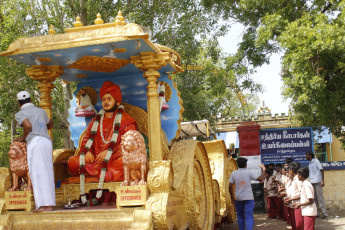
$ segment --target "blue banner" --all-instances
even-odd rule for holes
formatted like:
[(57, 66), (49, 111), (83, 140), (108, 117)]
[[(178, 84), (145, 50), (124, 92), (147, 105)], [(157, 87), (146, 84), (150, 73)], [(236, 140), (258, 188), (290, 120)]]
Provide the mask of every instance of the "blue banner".
[(324, 170), (344, 170), (345, 168), (345, 161), (336, 161), (334, 162), (321, 162), (321, 164)]
[(301, 162), (306, 161), (305, 153), (308, 151), (313, 151), (313, 137), (312, 128), (308, 127), (302, 128), (295, 128), (273, 129), (266, 129), (260, 130), (260, 143), (261, 157), (262, 163), (280, 163), (284, 162), (286, 158), (291, 158), (295, 161)]

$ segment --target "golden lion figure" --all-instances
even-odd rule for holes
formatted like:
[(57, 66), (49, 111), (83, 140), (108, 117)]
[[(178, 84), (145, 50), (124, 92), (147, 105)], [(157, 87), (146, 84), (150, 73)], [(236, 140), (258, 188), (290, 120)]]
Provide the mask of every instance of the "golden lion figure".
[(8, 190), (11, 191), (17, 191), (20, 189), (19, 184), (19, 179), (24, 178), (27, 182), (28, 186), (24, 189), (25, 191), (32, 190), (32, 185), (29, 173), (28, 165), (27, 160), (27, 152), (26, 143), (24, 142), (14, 142), (10, 145), (10, 149), (8, 153), (9, 155), (10, 166), (10, 170), (12, 174), (12, 187)]
[(140, 132), (132, 130), (130, 130), (123, 135), (121, 139), (121, 148), (123, 161), (124, 175), (124, 180), (121, 184), (122, 186), (135, 185), (145, 185), (147, 182), (147, 172), (148, 168), (147, 159), (147, 153), (144, 139)]

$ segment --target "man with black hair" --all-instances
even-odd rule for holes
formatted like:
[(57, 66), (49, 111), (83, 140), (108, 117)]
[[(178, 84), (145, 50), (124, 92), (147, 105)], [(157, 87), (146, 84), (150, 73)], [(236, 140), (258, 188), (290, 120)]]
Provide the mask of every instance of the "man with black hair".
[(322, 166), (319, 160), (315, 158), (315, 154), (311, 151), (307, 151), (309, 152), (306, 152), (306, 157), (309, 162), (309, 174), (310, 182), (313, 186), (315, 193), (315, 202), (317, 206), (318, 214), (319, 217), (319, 207), (322, 211), (322, 218), (324, 219), (328, 217), (324, 198), (323, 194), (322, 187), (324, 187), (324, 171)]
[[(264, 181), (265, 166), (261, 164), (259, 165), (262, 171), (262, 173), (258, 178), (257, 174), (246, 169), (247, 165), (247, 159), (241, 157), (236, 160), (239, 169), (233, 172), (230, 177), (229, 189), (232, 200), (235, 200), (236, 213), (237, 213), (239, 229), (242, 230), (246, 229), (249, 230), (253, 229), (254, 225), (253, 211), (255, 203), (254, 202), (254, 198), (251, 186), (251, 181), (253, 180)], [(235, 184), (235, 194), (233, 194), (232, 189)]]
[(22, 136), (15, 139), (12, 141), (27, 142), (27, 158), (30, 176), (32, 183), (36, 209), (35, 212), (47, 211), (51, 211), (53, 206), (55, 206), (55, 190), (53, 166), (52, 155), (52, 143), (47, 130), (53, 128), (53, 123), (49, 119), (46, 112), (42, 109), (34, 106), (31, 102), (30, 94), (26, 91), (22, 91), (17, 94), (18, 104), (22, 108), (19, 112), (15, 114), (15, 118), (19, 125), (23, 127), (24, 131)]

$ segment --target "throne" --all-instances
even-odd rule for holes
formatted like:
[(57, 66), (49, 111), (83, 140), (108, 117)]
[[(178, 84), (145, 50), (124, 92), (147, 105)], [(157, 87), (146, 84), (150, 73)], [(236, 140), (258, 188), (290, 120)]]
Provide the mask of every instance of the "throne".
[[(59, 184), (72, 176), (68, 172), (67, 164), (68, 158), (76, 154), (80, 150), (81, 146), (81, 141), (84, 135), (85, 130), (81, 135), (79, 139), (79, 145), (77, 150), (65, 149), (58, 149), (53, 151), (54, 174), (55, 178), (55, 184)], [(136, 106), (131, 105), (127, 103), (121, 103), (124, 107), (126, 112), (136, 121), (138, 127), (138, 131), (142, 134), (145, 140), (148, 155), (149, 155), (148, 142), (148, 114), (142, 109)], [(62, 203), (67, 203), (68, 200), (78, 200), (80, 193), (80, 187), (79, 183), (70, 183), (66, 184), (62, 183), (61, 187)], [(166, 160), (169, 151), (168, 147), (168, 140), (163, 130), (161, 130), (161, 137), (163, 140), (162, 148)], [(107, 189), (112, 192), (113, 191), (115, 192), (118, 187), (119, 187), (121, 182), (105, 182), (102, 189)], [(98, 183), (85, 183), (85, 191), (87, 194), (90, 190), (97, 189)]]

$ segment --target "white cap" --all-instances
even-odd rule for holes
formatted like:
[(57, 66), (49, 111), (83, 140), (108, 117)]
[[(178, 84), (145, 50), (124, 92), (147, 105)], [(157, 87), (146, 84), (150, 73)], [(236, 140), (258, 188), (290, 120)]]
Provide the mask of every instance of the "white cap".
[(17, 94), (17, 99), (20, 100), (24, 100), (28, 98), (30, 98), (30, 94), (29, 93), (25, 91), (22, 91)]

